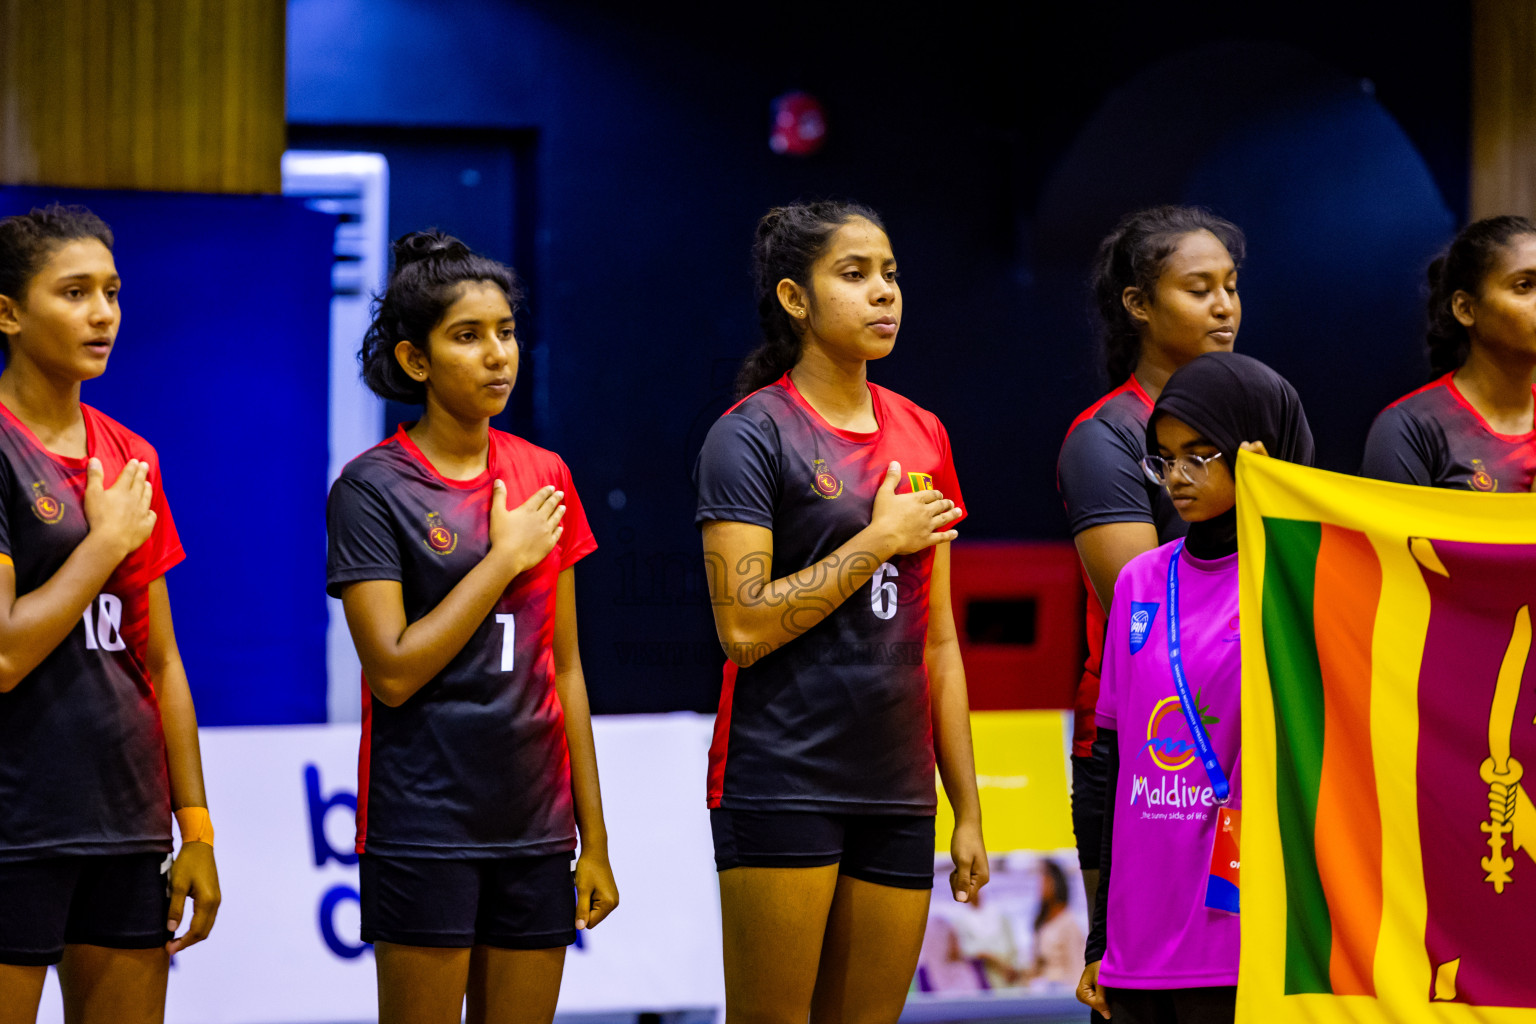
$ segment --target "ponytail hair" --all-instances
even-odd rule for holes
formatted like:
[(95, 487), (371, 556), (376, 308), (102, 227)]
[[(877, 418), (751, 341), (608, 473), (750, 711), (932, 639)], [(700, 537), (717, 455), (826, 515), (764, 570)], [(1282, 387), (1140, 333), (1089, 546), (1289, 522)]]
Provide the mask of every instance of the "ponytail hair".
[(435, 229), (402, 235), (393, 245), (394, 265), (384, 292), (373, 300), (373, 321), (364, 337), (359, 355), (364, 383), (381, 398), (416, 405), (426, 404), (426, 384), (410, 377), (396, 359), (395, 349), (400, 340), (405, 340), (426, 351), (430, 332), (439, 324), (456, 298), (459, 286), (474, 281), (498, 286), (515, 313), (524, 297), (513, 269), (471, 251), (463, 242)]
[(762, 341), (746, 358), (736, 380), (736, 394), (741, 398), (779, 379), (799, 361), (801, 344), (800, 327), (777, 299), (778, 282), (787, 278), (809, 289), (811, 267), (824, 252), (835, 231), (853, 218), (864, 218), (883, 231), (885, 226), (877, 213), (862, 204), (836, 201), (800, 202), (771, 209), (758, 223), (753, 248), (753, 271)]
[(1141, 328), (1124, 306), (1123, 292), (1134, 286), (1150, 297), (1167, 259), (1175, 252), (1182, 237), (1202, 230), (1210, 232), (1224, 245), (1236, 265), (1241, 265), (1246, 253), (1246, 240), (1241, 228), (1201, 207), (1162, 205), (1127, 214), (1099, 245), (1092, 272), (1093, 307), (1099, 324), (1103, 363), (1110, 387), (1118, 386), (1131, 376), (1141, 355)]
[(1458, 290), (1479, 296), (1485, 278), (1499, 253), (1517, 237), (1536, 234), (1536, 224), (1526, 217), (1506, 215), (1476, 221), (1462, 230), (1443, 253), (1430, 263), (1427, 273), (1428, 289), (1426, 338), (1433, 378), (1460, 369), (1468, 356), (1471, 342), (1469, 331), (1454, 316), (1451, 304)]

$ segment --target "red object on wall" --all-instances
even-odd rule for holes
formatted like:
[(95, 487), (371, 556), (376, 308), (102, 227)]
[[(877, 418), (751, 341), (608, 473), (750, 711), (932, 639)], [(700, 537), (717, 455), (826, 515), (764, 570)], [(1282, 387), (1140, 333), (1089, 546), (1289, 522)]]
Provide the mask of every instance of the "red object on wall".
[(1084, 594), (1076, 550), (1070, 542), (981, 542), (956, 542), (952, 547), (952, 601), (973, 710), (1071, 708), (1084, 659)]
[(812, 155), (822, 147), (826, 134), (826, 114), (819, 100), (807, 93), (795, 91), (778, 96), (772, 103), (773, 118), (770, 139), (770, 148), (777, 154), (803, 157)]

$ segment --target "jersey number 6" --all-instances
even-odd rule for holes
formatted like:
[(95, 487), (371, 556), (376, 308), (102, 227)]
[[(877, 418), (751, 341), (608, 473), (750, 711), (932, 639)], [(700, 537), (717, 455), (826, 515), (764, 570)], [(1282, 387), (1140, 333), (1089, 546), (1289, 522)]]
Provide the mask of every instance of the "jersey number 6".
[(898, 601), (897, 585), (892, 578), (899, 576), (897, 568), (891, 562), (883, 562), (876, 570), (871, 579), (871, 605), (874, 616), (885, 621), (893, 618), (897, 611)]

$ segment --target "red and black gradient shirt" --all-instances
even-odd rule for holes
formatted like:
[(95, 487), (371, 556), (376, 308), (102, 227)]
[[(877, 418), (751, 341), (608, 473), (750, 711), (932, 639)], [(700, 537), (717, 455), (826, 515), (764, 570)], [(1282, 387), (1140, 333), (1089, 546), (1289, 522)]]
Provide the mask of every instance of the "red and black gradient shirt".
[[(1154, 404), (1134, 376), (1083, 411), (1070, 425), (1059, 455), (1057, 481), (1073, 537), (1094, 526), (1127, 521), (1154, 525), (1160, 545), (1184, 535), (1187, 525), (1177, 514), (1164, 489), (1148, 481), (1139, 464), (1146, 454), (1145, 431)], [(1087, 656), (1075, 699), (1073, 755), (1087, 758), (1096, 734), (1094, 711), (1097, 702), (1107, 616), (1084, 569), (1082, 574), (1086, 591), (1086, 630)]]
[(1450, 373), (1396, 401), (1378, 415), (1367, 437), (1361, 476), (1408, 484), (1490, 492), (1528, 492), (1536, 475), (1536, 430), (1519, 436), (1496, 433), (1459, 390)]
[(146, 670), (149, 629), (148, 586), (185, 557), (163, 490), (157, 453), (145, 440), (91, 407), (83, 405), (88, 458), (71, 458), (52, 453), (7, 409), (0, 405), (0, 559), (14, 567), (17, 597), (38, 589), (51, 579), (90, 531), (83, 509), (89, 456), (102, 460), (105, 485), (113, 485), (130, 458), (147, 462), (156, 522), (149, 539), (120, 563), (70, 634), (9, 693), (0, 694), (0, 861), (81, 855), (108, 855), (171, 851), (171, 806), (165, 744), (157, 695)]
[[(935, 771), (928, 678), (924, 661), (932, 548), (894, 557), (820, 622), (745, 669), (727, 661), (710, 757), (707, 796), (709, 807), (831, 813), (933, 814), (936, 808)], [(935, 488), (964, 508), (945, 429), (935, 416), (889, 390), (870, 384), (878, 430), (860, 434), (830, 426), (805, 400), (786, 376), (734, 405), (710, 430), (694, 471), (699, 497), (695, 522), (728, 521), (759, 525), (773, 531), (772, 560), (761, 569), (777, 579), (812, 568), (871, 523), (874, 498), (892, 460), (902, 465), (897, 493)], [(852, 559), (873, 565), (873, 555), (855, 554)]]
[(329, 553), (328, 592), (338, 598), (350, 583), (373, 580), (399, 581), (408, 623), (431, 612), (489, 551), (489, 514), (495, 479), (506, 481), (509, 506), (515, 508), (544, 485), (565, 491), (562, 539), (542, 562), (517, 576), (462, 650), (437, 675), (397, 708), (374, 699), (364, 679), (357, 822), (358, 853), (447, 859), (541, 855), (574, 849), (576, 839), (563, 711), (556, 692), (553, 647), (558, 575), (597, 547), (567, 467), (557, 455), (503, 431), (491, 430), (487, 472), (462, 482), (442, 477), (402, 429), (348, 464), (332, 488), (328, 505)]

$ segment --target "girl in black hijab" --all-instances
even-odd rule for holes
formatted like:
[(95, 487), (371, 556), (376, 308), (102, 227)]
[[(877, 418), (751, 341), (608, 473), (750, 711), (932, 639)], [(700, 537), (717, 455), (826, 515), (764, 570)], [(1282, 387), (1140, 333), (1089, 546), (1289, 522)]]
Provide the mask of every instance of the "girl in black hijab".
[[(1144, 470), (1149, 478), (1166, 489), (1177, 513), (1189, 524), (1187, 536), (1136, 557), (1120, 572), (1110, 609), (1097, 718), (1109, 750), (1100, 884), (1078, 999), (1117, 1023), (1213, 1024), (1234, 1019), (1238, 945), (1237, 888), (1214, 880), (1210, 868), (1222, 805), (1240, 806), (1240, 671), (1234, 466), (1240, 450), (1310, 465), (1314, 454), (1311, 433), (1295, 391), (1281, 376), (1251, 357), (1223, 352), (1201, 355), (1172, 374), (1150, 414)], [(1111, 861), (1119, 852), (1122, 876), (1111, 897)]]
[[(1151, 478), (1163, 482), (1157, 467), (1174, 453), (1159, 445), (1157, 430), (1160, 419), (1169, 416), (1188, 425), (1217, 451), (1230, 476), (1235, 469), (1237, 451), (1251, 441), (1251, 451), (1310, 466), (1314, 458), (1313, 440), (1300, 400), (1291, 384), (1257, 359), (1234, 353), (1212, 353), (1197, 358), (1172, 375), (1156, 403), (1147, 425), (1147, 450), (1158, 454), (1145, 461), (1152, 462)], [(1186, 538), (1186, 548), (1197, 558), (1214, 559), (1236, 551), (1236, 505), (1209, 520), (1191, 522)]]

